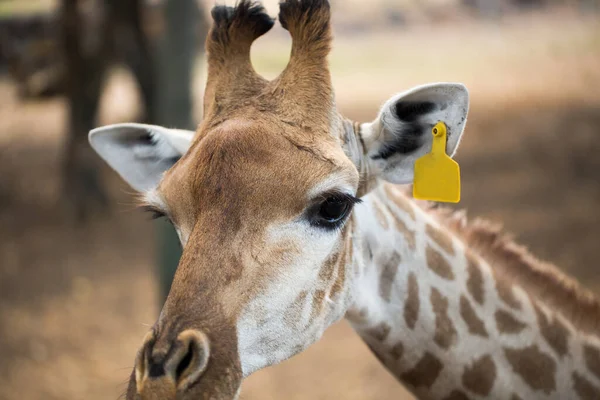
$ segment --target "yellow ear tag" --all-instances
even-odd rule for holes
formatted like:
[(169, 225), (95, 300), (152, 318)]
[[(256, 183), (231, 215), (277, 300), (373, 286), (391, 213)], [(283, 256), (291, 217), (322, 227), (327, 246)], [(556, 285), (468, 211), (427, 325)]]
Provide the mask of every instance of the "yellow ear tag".
[(447, 131), (446, 126), (443, 122), (439, 122), (432, 128), (433, 139), (431, 152), (416, 160), (414, 172), (413, 197), (417, 199), (444, 202), (451, 202), (456, 203), (460, 201), (460, 169), (458, 164), (446, 154)]

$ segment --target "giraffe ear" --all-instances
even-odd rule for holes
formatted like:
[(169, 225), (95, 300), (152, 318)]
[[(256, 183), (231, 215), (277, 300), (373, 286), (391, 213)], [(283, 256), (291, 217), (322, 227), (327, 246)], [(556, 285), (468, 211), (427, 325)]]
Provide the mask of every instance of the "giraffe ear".
[(155, 188), (161, 180), (163, 173), (174, 165), (189, 148), (195, 132), (191, 131), (164, 128), (159, 126), (131, 123), (123, 123), (96, 128), (90, 132), (89, 139), (91, 147), (129, 184), (137, 191), (145, 191)]
[(447, 143), (446, 152), (450, 157), (455, 154), (465, 127), (469, 104), (469, 96), (465, 85), (454, 83), (435, 83), (417, 87), (393, 97), (384, 104), (376, 120), (371, 123), (363, 124), (361, 131), (367, 160), (370, 170), (382, 178), (393, 183), (405, 184), (413, 181), (415, 160), (431, 151), (432, 139), (431, 131), (436, 122), (443, 121), (447, 126)]

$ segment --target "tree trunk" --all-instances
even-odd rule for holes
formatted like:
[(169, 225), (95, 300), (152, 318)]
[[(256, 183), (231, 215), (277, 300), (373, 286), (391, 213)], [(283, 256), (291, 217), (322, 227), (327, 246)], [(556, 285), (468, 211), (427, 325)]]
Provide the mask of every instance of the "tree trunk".
[[(198, 8), (196, 0), (168, 0), (164, 8), (165, 30), (159, 45), (157, 62), (158, 82), (157, 111), (157, 123), (161, 125), (174, 128), (195, 130), (196, 124), (193, 120), (192, 93), (193, 71), (198, 48), (202, 45), (207, 29), (203, 9)], [(161, 307), (168, 295), (173, 277), (175, 273), (181, 254), (180, 244), (173, 227), (169, 224), (158, 224), (159, 252), (159, 278)]]
[(70, 210), (81, 220), (97, 209), (107, 207), (107, 201), (104, 187), (100, 182), (98, 158), (91, 149), (87, 139), (89, 131), (96, 126), (96, 120), (103, 83), (107, 71), (116, 59), (122, 59), (131, 70), (138, 83), (144, 104), (145, 121), (153, 121), (155, 109), (155, 81), (150, 46), (147, 38), (142, 29), (142, 0), (98, 0), (92, 3), (92, 10), (85, 11), (79, 0), (62, 0), (61, 42), (65, 61), (66, 76), (65, 89), (68, 106), (68, 129), (65, 153), (64, 174), (65, 193)]

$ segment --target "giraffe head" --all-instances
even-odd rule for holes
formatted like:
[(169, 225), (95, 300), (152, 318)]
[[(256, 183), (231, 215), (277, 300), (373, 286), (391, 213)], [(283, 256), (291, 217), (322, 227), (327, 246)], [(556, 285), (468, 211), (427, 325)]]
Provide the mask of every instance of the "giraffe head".
[(463, 129), (468, 103), (466, 88), (457, 84), (437, 84), (421, 87), (392, 98), (384, 106), (375, 121), (361, 126), (344, 120), (336, 110), (327, 59), (331, 40), (329, 3), (325, 0), (284, 0), (280, 5), (279, 20), (293, 38), (290, 62), (278, 78), (268, 82), (256, 73), (250, 63), (250, 45), (275, 24), (260, 5), (241, 0), (235, 8), (216, 6), (212, 12), (214, 23), (207, 39), (208, 77), (205, 95), (205, 116), (196, 133), (137, 124), (119, 124), (96, 129), (89, 134), (92, 147), (135, 189), (141, 192), (146, 208), (169, 218), (176, 228), (184, 250), (166, 303), (139, 351), (128, 390), (128, 398), (235, 398), (243, 376), (291, 357), (319, 339), (325, 329), (344, 315), (351, 302), (353, 253), (351, 211), (378, 178), (406, 184), (411, 179), (414, 160), (428, 151), (431, 145), (430, 129), (441, 118), (449, 125), (449, 153), (454, 153)]

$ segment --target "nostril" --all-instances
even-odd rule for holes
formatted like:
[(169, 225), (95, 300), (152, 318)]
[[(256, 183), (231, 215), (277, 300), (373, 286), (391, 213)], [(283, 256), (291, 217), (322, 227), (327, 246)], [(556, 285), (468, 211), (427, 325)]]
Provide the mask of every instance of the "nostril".
[(176, 372), (176, 378), (178, 382), (182, 376), (182, 375), (189, 367), (192, 361), (193, 357), (193, 350), (191, 342), (187, 347), (187, 351), (183, 359), (182, 359), (177, 367)]
[(164, 368), (167, 374), (172, 376), (175, 380), (179, 390), (184, 390), (196, 381), (202, 374), (207, 366), (209, 358), (209, 341), (205, 334), (199, 331), (193, 330), (186, 330), (179, 334), (165, 363)]
[(165, 338), (157, 337), (154, 331), (148, 333), (144, 339), (143, 345), (139, 352), (136, 360), (135, 377), (138, 390), (143, 387), (145, 382), (164, 378), (169, 379), (177, 390), (185, 390), (198, 380), (207, 367), (210, 353), (208, 337), (203, 333), (195, 330), (187, 330), (180, 333), (174, 342), (170, 342)]

